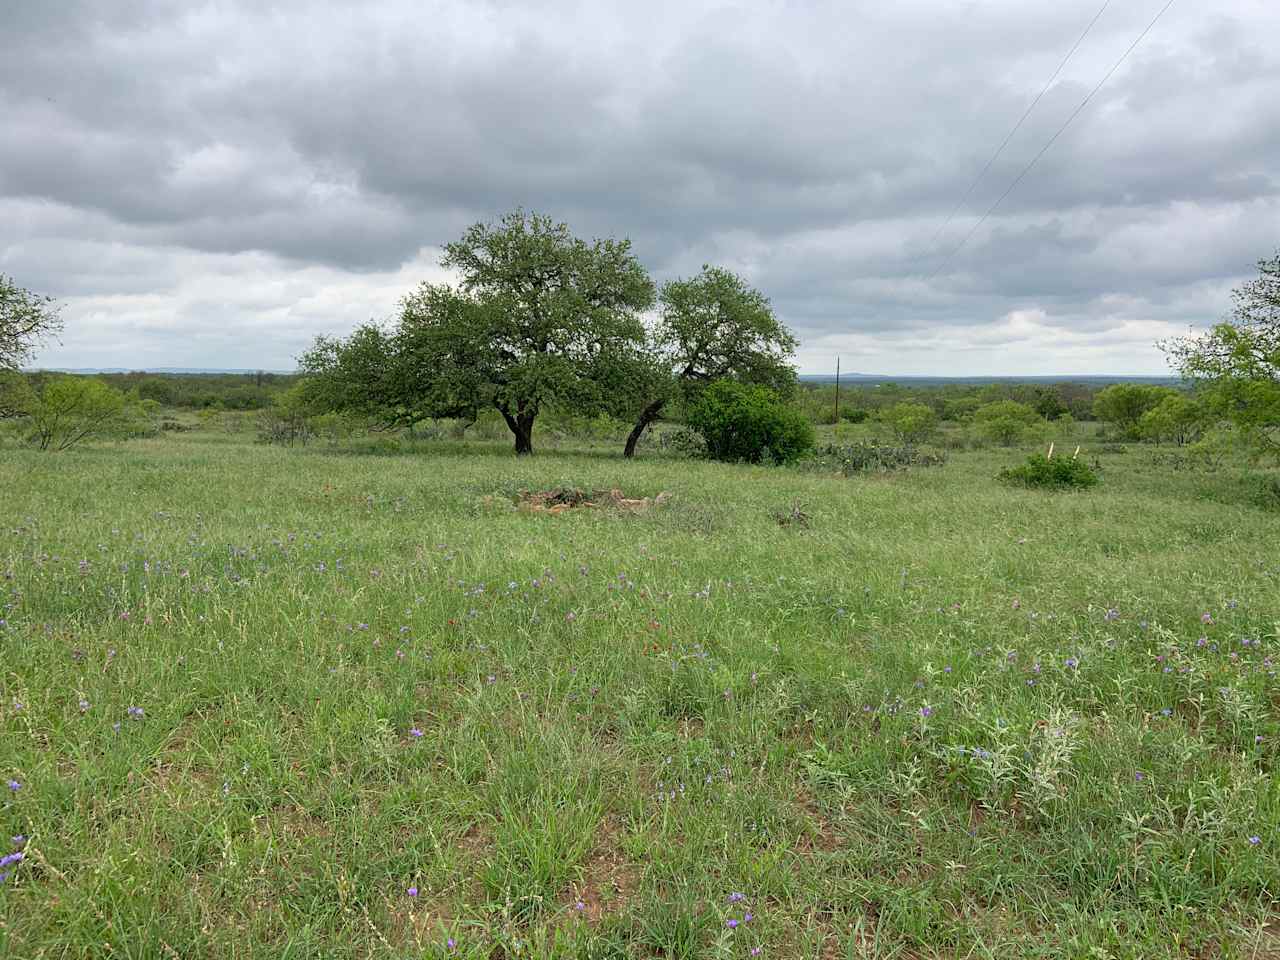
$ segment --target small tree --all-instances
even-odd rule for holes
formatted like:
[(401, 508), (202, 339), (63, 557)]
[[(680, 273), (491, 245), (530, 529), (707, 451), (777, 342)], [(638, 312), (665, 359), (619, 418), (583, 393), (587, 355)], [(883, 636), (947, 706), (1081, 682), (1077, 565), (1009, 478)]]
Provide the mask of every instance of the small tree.
[(271, 406), (256, 413), (259, 442), (291, 446), (295, 443), (305, 446), (314, 434), (310, 420), (313, 411), (306, 388), (305, 379), (275, 396)]
[(703, 436), (711, 458), (725, 461), (757, 463), (769, 456), (774, 462), (784, 463), (794, 461), (813, 447), (814, 428), (799, 412), (788, 407), (768, 388), (720, 379), (711, 384), (691, 407), (688, 416), (689, 426)]
[(12, 278), (0, 274), (0, 370), (17, 371), (33, 356), (37, 345), (42, 341), (61, 332), (62, 322), (56, 305), (52, 298), (35, 294), (18, 286)]
[(1153, 408), (1174, 391), (1168, 388), (1148, 385), (1126, 383), (1112, 385), (1098, 392), (1093, 401), (1093, 413), (1096, 418), (1113, 425), (1123, 436), (1137, 437), (1139, 421), (1146, 412)]
[(1036, 410), (1025, 404), (1010, 400), (1003, 400), (986, 404), (976, 410), (973, 416), (973, 423), (979, 434), (987, 439), (1005, 446), (1010, 446), (1022, 440), (1033, 432), (1039, 440), (1039, 431), (1035, 429), (1045, 423)]
[(126, 430), (132, 419), (124, 394), (98, 379), (72, 376), (60, 376), (44, 381), (28, 411), (32, 427), (31, 440), (43, 450), (52, 451), (65, 450), (85, 440), (117, 436)]
[(1159, 343), (1183, 378), (1202, 387), (1202, 395), (1211, 412), (1233, 424), (1255, 454), (1280, 458), (1280, 251), (1274, 257), (1258, 261), (1259, 276), (1233, 291), (1233, 309), (1227, 318), (1202, 335), (1175, 339)]
[(925, 404), (906, 402), (898, 402), (881, 412), (881, 420), (888, 425), (899, 442), (911, 444), (923, 442), (931, 437), (937, 430), (937, 416), (933, 409)]
[(768, 387), (788, 395), (795, 384), (795, 373), (789, 362), (798, 343), (793, 335), (775, 316), (767, 298), (727, 269), (705, 265), (698, 277), (670, 281), (661, 288), (659, 320), (650, 335), (652, 364), (641, 409), (624, 447), (624, 455), (631, 458), (647, 426), (659, 419), (666, 404), (681, 394), (687, 403), (695, 402), (701, 389), (713, 381), (727, 378)]
[(1165, 397), (1154, 407), (1146, 412), (1139, 420), (1138, 429), (1141, 436), (1158, 444), (1165, 440), (1180, 446), (1196, 442), (1203, 434), (1208, 422), (1205, 409), (1198, 403), (1182, 394), (1172, 394)]

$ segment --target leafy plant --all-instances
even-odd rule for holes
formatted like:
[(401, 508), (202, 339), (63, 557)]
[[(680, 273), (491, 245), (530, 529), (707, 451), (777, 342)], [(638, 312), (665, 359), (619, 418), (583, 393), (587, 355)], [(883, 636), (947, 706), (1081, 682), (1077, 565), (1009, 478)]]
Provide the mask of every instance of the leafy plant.
[(1170, 388), (1150, 385), (1125, 383), (1110, 386), (1100, 391), (1093, 400), (1093, 413), (1096, 418), (1113, 426), (1120, 436), (1127, 438), (1137, 438), (1139, 434), (1139, 423), (1145, 414), (1159, 405), (1165, 398), (1175, 394)]
[(711, 385), (689, 411), (689, 426), (701, 434), (706, 442), (709, 456), (716, 460), (756, 463), (767, 460), (782, 463), (793, 462), (813, 447), (814, 429), (801, 414), (782, 404), (770, 389), (720, 379)]
[(133, 417), (123, 393), (95, 378), (60, 376), (44, 382), (39, 392), (30, 399), (28, 411), (31, 427), (30, 439), (42, 450), (62, 451), (90, 439), (118, 436), (125, 432)]
[(882, 421), (889, 426), (897, 440), (904, 444), (912, 444), (922, 442), (930, 438), (937, 429), (937, 416), (933, 409), (925, 404), (904, 402), (894, 404), (882, 412), (881, 417)]
[(1000, 400), (981, 406), (973, 414), (974, 429), (984, 439), (1008, 446), (1031, 437), (1038, 438), (1045, 421), (1036, 410), (1030, 406), (1011, 400)]
[(1000, 481), (1013, 485), (1056, 489), (1079, 488), (1090, 488), (1098, 483), (1098, 476), (1084, 461), (1074, 457), (1053, 458), (1042, 454), (1033, 454), (1020, 466), (1005, 469), (997, 476)]

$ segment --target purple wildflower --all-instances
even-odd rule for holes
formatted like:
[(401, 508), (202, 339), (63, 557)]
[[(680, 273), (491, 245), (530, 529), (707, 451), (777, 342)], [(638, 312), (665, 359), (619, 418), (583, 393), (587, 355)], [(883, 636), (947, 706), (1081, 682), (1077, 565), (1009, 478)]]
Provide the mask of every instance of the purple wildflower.
[(16, 792), (23, 787), (21, 783), (13, 779), (9, 779), (7, 782), (8, 789), (12, 792)]
[(1213, 624), (1214, 621), (1210, 612), (1206, 612), (1201, 615), (1201, 622), (1205, 624)]
[(415, 739), (420, 738), (424, 735), (422, 730), (416, 727), (410, 728), (409, 735)]
[(739, 920), (731, 918), (726, 921), (726, 926), (731, 929), (736, 928), (739, 924)]
[(413, 898), (417, 897), (419, 892), (417, 886), (410, 886), (406, 892), (409, 897)]
[(1256, 835), (1251, 835), (1248, 839), (1248, 841), (1251, 845), (1256, 846), (1260, 844), (1261, 840), (1260, 836)]

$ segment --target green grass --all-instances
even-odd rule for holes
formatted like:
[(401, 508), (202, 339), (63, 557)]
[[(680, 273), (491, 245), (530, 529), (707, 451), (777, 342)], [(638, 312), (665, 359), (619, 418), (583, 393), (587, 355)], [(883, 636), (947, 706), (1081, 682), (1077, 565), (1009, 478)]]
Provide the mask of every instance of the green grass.
[[(1273, 956), (1280, 947), (1280, 681), (1280, 513), (1259, 507), (1239, 472), (1170, 472), (1139, 448), (1102, 458), (1099, 488), (1060, 494), (1006, 488), (993, 477), (1027, 451), (954, 452), (946, 466), (849, 479), (796, 470), (558, 452), (519, 462), (501, 445), (424, 443), (408, 456), (262, 448), (234, 435), (191, 434), (56, 455), (0, 449), (0, 779), (22, 784), (0, 792), (0, 839), (26, 834), (25, 858), (0, 889), (0, 957), (750, 957), (1050, 957)], [(675, 497), (645, 514), (585, 508), (554, 516), (515, 509), (517, 491), (567, 485)], [(778, 524), (797, 505), (809, 523)]]

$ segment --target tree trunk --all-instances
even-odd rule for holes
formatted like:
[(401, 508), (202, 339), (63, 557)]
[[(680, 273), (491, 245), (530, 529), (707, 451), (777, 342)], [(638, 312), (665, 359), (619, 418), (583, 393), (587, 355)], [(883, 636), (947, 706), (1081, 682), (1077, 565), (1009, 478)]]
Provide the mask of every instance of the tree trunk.
[(624, 457), (631, 459), (634, 455), (637, 444), (646, 428), (658, 418), (665, 403), (664, 398), (652, 402), (643, 409), (635, 425), (627, 439), (624, 451)]
[(515, 443), (515, 451), (517, 455), (532, 455), (533, 451), (532, 442), (532, 432), (535, 414), (519, 412), (513, 417), (506, 409), (500, 408), (499, 409), (514, 437)]

